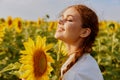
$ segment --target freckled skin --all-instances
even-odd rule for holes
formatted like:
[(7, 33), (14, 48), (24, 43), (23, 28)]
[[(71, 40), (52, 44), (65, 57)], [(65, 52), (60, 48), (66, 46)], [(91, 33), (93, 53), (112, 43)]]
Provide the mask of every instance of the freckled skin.
[(78, 11), (77, 12), (74, 8), (70, 8), (66, 10), (61, 17), (61, 20), (59, 20), (58, 27), (58, 28), (55, 34), (55, 38), (56, 38), (68, 43), (73, 43), (78, 40), (79, 40), (81, 32), (81, 31), (83, 28), (81, 26), (82, 24), (80, 15)]

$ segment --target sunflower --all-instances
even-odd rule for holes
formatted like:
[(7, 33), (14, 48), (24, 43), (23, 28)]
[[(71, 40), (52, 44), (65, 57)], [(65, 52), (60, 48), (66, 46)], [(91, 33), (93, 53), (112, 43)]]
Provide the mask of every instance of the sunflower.
[(37, 36), (36, 41), (36, 45), (30, 37), (27, 43), (26, 41), (24, 44), (25, 50), (23, 50), (21, 51), (22, 55), (21, 56), (20, 61), (22, 64), (22, 65), (19, 71), (20, 71), (20, 78), (23, 78), (27, 80), (49, 80), (49, 75), (52, 70), (53, 70), (51, 66), (51, 63), (55, 62), (54, 61), (52, 58), (47, 52), (50, 48), (52, 48), (53, 45), (51, 44), (46, 45), (46, 37), (42, 38), (39, 36)]
[(6, 25), (9, 29), (10, 28), (13, 26), (13, 18), (10, 16), (8, 16), (6, 21)]
[(109, 21), (107, 24), (108, 32), (111, 33), (115, 33), (118, 29), (118, 25), (119, 27), (118, 23), (117, 23), (113, 21)]
[(101, 30), (105, 30), (106, 29), (106, 25), (107, 21), (100, 21), (99, 23), (99, 27)]
[(40, 26), (43, 21), (43, 19), (39, 18), (38, 18), (37, 22), (37, 26)]
[(14, 19), (14, 23), (16, 31), (19, 33), (22, 31), (22, 19), (19, 17), (18, 17)]
[(0, 44), (3, 40), (3, 39), (5, 31), (4, 32), (5, 28), (1, 23), (0, 25)]
[(0, 24), (1, 24), (5, 23), (5, 19), (4, 18), (0, 18)]
[(48, 31), (52, 31), (52, 30), (57, 28), (57, 25), (58, 23), (54, 21), (55, 22), (49, 22), (48, 27)]

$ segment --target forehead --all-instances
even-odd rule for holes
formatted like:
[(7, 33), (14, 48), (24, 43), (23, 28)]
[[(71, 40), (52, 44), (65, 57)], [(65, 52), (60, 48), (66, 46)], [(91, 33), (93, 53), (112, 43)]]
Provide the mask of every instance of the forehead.
[(73, 7), (66, 9), (63, 13), (62, 15), (64, 16), (71, 15), (75, 17), (80, 17), (80, 13), (74, 8)]

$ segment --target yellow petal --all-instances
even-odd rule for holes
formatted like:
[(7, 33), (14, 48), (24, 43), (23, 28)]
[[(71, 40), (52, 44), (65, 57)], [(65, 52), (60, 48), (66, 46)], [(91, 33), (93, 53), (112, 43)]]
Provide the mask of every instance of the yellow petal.
[(53, 46), (53, 44), (48, 44), (45, 49), (45, 51), (46, 51), (50, 50)]
[(46, 54), (47, 60), (49, 62), (54, 63), (54, 61), (52, 57), (48, 54)]

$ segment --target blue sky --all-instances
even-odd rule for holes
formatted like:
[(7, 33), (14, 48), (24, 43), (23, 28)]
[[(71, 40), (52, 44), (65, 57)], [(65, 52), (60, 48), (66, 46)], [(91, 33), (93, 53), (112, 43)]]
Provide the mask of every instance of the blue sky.
[(89, 7), (93, 9), (97, 14), (99, 18), (99, 20), (110, 20), (119, 21), (120, 23), (120, 0), (0, 0), (0, 18), (3, 17), (1, 18), (6, 18), (8, 16), (16, 17), (20, 17), (27, 20), (37, 20), (39, 16), (40, 17), (45, 17), (46, 14), (49, 14), (50, 16), (50, 20), (54, 20), (57, 19), (58, 14), (65, 8), (68, 6), (75, 4), (84, 4)]

